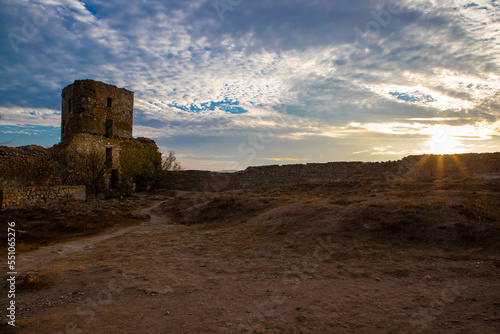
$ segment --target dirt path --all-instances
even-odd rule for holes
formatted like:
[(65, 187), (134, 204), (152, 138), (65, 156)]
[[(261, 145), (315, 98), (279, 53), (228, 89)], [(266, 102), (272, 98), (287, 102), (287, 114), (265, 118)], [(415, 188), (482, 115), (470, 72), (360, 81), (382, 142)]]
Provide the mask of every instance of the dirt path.
[(329, 333), (497, 333), (500, 326), (499, 302), (500, 274), (498, 254), (485, 252), (481, 249), (449, 249), (423, 245), (416, 247), (404, 244), (356, 238), (338, 231), (337, 222), (353, 210), (333, 205), (335, 216), (327, 212), (328, 203), (287, 203), (257, 215), (240, 224), (224, 223), (191, 225), (174, 225), (162, 211), (161, 201), (142, 211), (151, 215), (151, 220), (140, 225), (60, 245), (46, 247), (22, 256), (20, 268), (23, 272), (38, 271), (43, 281), (35, 288), (20, 291), (17, 327), (20, 333)]
[(37, 267), (47, 264), (54, 261), (63, 259), (67, 256), (73, 253), (95, 248), (95, 244), (124, 235), (124, 234), (151, 227), (158, 223), (159, 217), (152, 212), (163, 202), (160, 201), (155, 203), (150, 207), (142, 210), (141, 213), (147, 214), (151, 216), (151, 221), (140, 225), (123, 228), (116, 228), (101, 235), (82, 238), (77, 240), (55, 245), (46, 246), (31, 252), (18, 255), (18, 274), (22, 276), (26, 273), (37, 271)]

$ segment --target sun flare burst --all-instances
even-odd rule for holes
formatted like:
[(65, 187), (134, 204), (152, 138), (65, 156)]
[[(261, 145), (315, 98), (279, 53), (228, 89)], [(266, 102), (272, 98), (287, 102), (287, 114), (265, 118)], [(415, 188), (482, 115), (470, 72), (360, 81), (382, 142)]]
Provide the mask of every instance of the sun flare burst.
[(456, 138), (453, 130), (450, 126), (444, 125), (437, 125), (429, 129), (432, 136), (426, 143), (427, 153), (438, 154), (449, 154), (466, 153), (467, 151), (462, 142)]

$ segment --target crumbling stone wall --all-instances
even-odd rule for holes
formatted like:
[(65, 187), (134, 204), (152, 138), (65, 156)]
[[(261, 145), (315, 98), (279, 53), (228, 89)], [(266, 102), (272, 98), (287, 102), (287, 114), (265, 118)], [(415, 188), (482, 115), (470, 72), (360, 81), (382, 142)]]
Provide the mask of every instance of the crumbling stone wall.
[(66, 146), (66, 150), (74, 150), (83, 154), (95, 151), (99, 153), (104, 157), (111, 152), (111, 161), (109, 167), (110, 169), (119, 168), (120, 164), (120, 160), (119, 159), (121, 150), (124, 145), (133, 145), (140, 149), (152, 148), (160, 157), (161, 155), (155, 141), (147, 138), (109, 138), (103, 136), (83, 133), (74, 136), (70, 142)]
[[(54, 185), (56, 181), (55, 175), (51, 167), (51, 156), (49, 151), (43, 147), (35, 145), (29, 145), (31, 146), (14, 147), (0, 146), (0, 187), (25, 185), (32, 182), (41, 183), (48, 185)], [(36, 177), (38, 180), (31, 180), (27, 177)]]
[(246, 188), (259, 185), (285, 184), (328, 179), (330, 180), (343, 179), (390, 178), (397, 175), (401, 175), (408, 172), (409, 166), (400, 161), (398, 162), (386, 162), (382, 163), (376, 162), (334, 162), (323, 164), (319, 163), (277, 166), (249, 167), (245, 171), (236, 173), (235, 178), (235, 186), (238, 188)]
[(161, 157), (160, 153), (154, 141), (144, 138), (132, 139), (134, 93), (125, 89), (92, 80), (77, 80), (62, 90), (62, 109), (61, 146), (69, 152), (74, 151), (81, 153), (96, 152), (106, 160), (107, 173), (106, 182), (108, 188), (117, 186), (121, 178), (120, 173), (120, 153), (124, 147), (140, 147), (147, 150), (152, 149)]
[(84, 201), (86, 198), (85, 186), (54, 186), (52, 187), (29, 187), (7, 188), (0, 189), (0, 207), (3, 209), (18, 206), (34, 205), (38, 204), (51, 203), (64, 200), (79, 201)]
[(67, 142), (73, 138), (76, 134), (83, 133), (92, 134), (114, 138), (132, 138), (133, 115), (134, 93), (123, 88), (119, 88), (115, 86), (92, 80), (76, 80), (74, 83), (64, 88), (62, 92), (62, 107), (61, 142)]
[(257, 186), (287, 184), (312, 181), (333, 180), (341, 179), (350, 180), (378, 179), (386, 181), (396, 180), (400, 178), (422, 178), (428, 180), (443, 178), (454, 179), (464, 179), (472, 177), (481, 178), (500, 178), (500, 153), (491, 153), (489, 154), (468, 154), (437, 156), (410, 156), (398, 161), (380, 162), (334, 162), (323, 164), (276, 165), (270, 166), (250, 167), (243, 171), (232, 173), (223, 173), (204, 171), (191, 171), (171, 172), (166, 186), (171, 189), (191, 191), (219, 191), (249, 188)]
[(236, 173), (223, 173), (206, 171), (188, 170), (189, 171), (168, 172), (168, 176), (164, 186), (168, 189), (171, 189), (189, 191), (201, 191), (212, 192), (236, 189), (241, 188), (237, 180)]
[(172, 189), (192, 191), (219, 191), (249, 188), (257, 186), (288, 184), (313, 181), (345, 179), (388, 178), (393, 178), (397, 175), (402, 175), (408, 172), (409, 167), (406, 163), (398, 162), (375, 163), (353, 162), (331, 162), (333, 163), (319, 164), (278, 165), (255, 167), (249, 167), (245, 170), (233, 173), (226, 173), (203, 171), (193, 171), (171, 172), (168, 179), (167, 186)]
[(91, 134), (84, 133), (80, 133), (73, 136), (72, 140), (68, 144), (63, 144), (66, 150), (75, 151), (83, 154), (87, 154), (91, 152), (97, 152), (102, 155), (103, 159), (106, 159), (106, 154), (110, 154), (109, 169), (113, 169), (118, 168), (119, 164), (120, 145), (123, 140), (118, 138), (108, 138), (103, 136)]
[[(37, 146), (27, 146), (14, 148), (8, 147), (0, 147), (0, 188), (8, 189), (5, 198), (7, 205), (11, 202), (19, 204), (43, 199), (50, 200), (59, 196), (57, 191), (51, 190), (46, 194), (43, 190), (39, 195), (35, 190), (31, 189), (27, 198), (11, 189), (15, 187), (38, 185), (50, 186), (65, 184), (80, 184), (86, 181), (75, 177), (74, 171), (81, 167), (81, 162), (93, 164), (90, 168), (99, 169), (100, 173), (105, 169), (105, 184), (108, 189), (118, 186), (120, 179), (120, 153), (122, 149), (132, 147), (138, 152), (145, 152), (161, 163), (161, 155), (155, 142), (146, 138), (132, 138), (134, 93), (125, 89), (92, 80), (77, 80), (63, 89), (62, 100), (61, 143), (49, 149)], [(91, 153), (98, 153), (98, 159), (85, 162), (82, 156)]]
[(470, 153), (470, 154), (444, 155), (408, 156), (401, 161), (406, 161), (413, 166), (410, 172), (410, 176), (415, 177), (428, 178), (440, 178), (444, 177), (450, 179), (456, 179), (473, 177), (476, 178), (494, 178), (500, 176), (500, 153)]

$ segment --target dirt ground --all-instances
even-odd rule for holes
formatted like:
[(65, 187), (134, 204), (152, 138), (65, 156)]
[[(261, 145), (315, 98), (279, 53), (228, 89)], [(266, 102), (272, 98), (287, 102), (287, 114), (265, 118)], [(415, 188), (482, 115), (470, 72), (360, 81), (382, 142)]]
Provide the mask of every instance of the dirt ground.
[(190, 193), (186, 192), (141, 194), (128, 201), (137, 201), (136, 210), (152, 217), (149, 221), (125, 226), (113, 225), (97, 234), (43, 246), (18, 254), (17, 320), (15, 329), (2, 323), (2, 332), (37, 333), (404, 333), (500, 333), (500, 182), (469, 180), (447, 182), (406, 181), (391, 183), (341, 181), (269, 187), (220, 193)]

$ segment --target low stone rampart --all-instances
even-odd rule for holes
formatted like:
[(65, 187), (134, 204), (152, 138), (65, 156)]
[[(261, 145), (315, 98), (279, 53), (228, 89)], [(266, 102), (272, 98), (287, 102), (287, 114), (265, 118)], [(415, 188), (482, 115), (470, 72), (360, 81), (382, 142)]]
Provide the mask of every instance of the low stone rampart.
[(8, 188), (0, 189), (0, 197), (1, 209), (19, 206), (34, 205), (68, 200), (69, 201), (82, 201), (86, 199), (86, 193), (85, 186), (49, 186), (45, 187), (26, 187)]
[(249, 167), (242, 171), (230, 173), (191, 170), (170, 173), (167, 184), (167, 188), (176, 190), (195, 191), (219, 191), (248, 188), (260, 186), (298, 183), (302, 182), (336, 180), (355, 180), (378, 179), (385, 181), (408, 177), (429, 180), (446, 178), (453, 179), (461, 179), (473, 177), (480, 178), (489, 178), (500, 177), (500, 153), (488, 153), (484, 154), (436, 155), (409, 156), (397, 161), (377, 162), (341, 162), (319, 163), (288, 165), (277, 165), (254, 167)]

